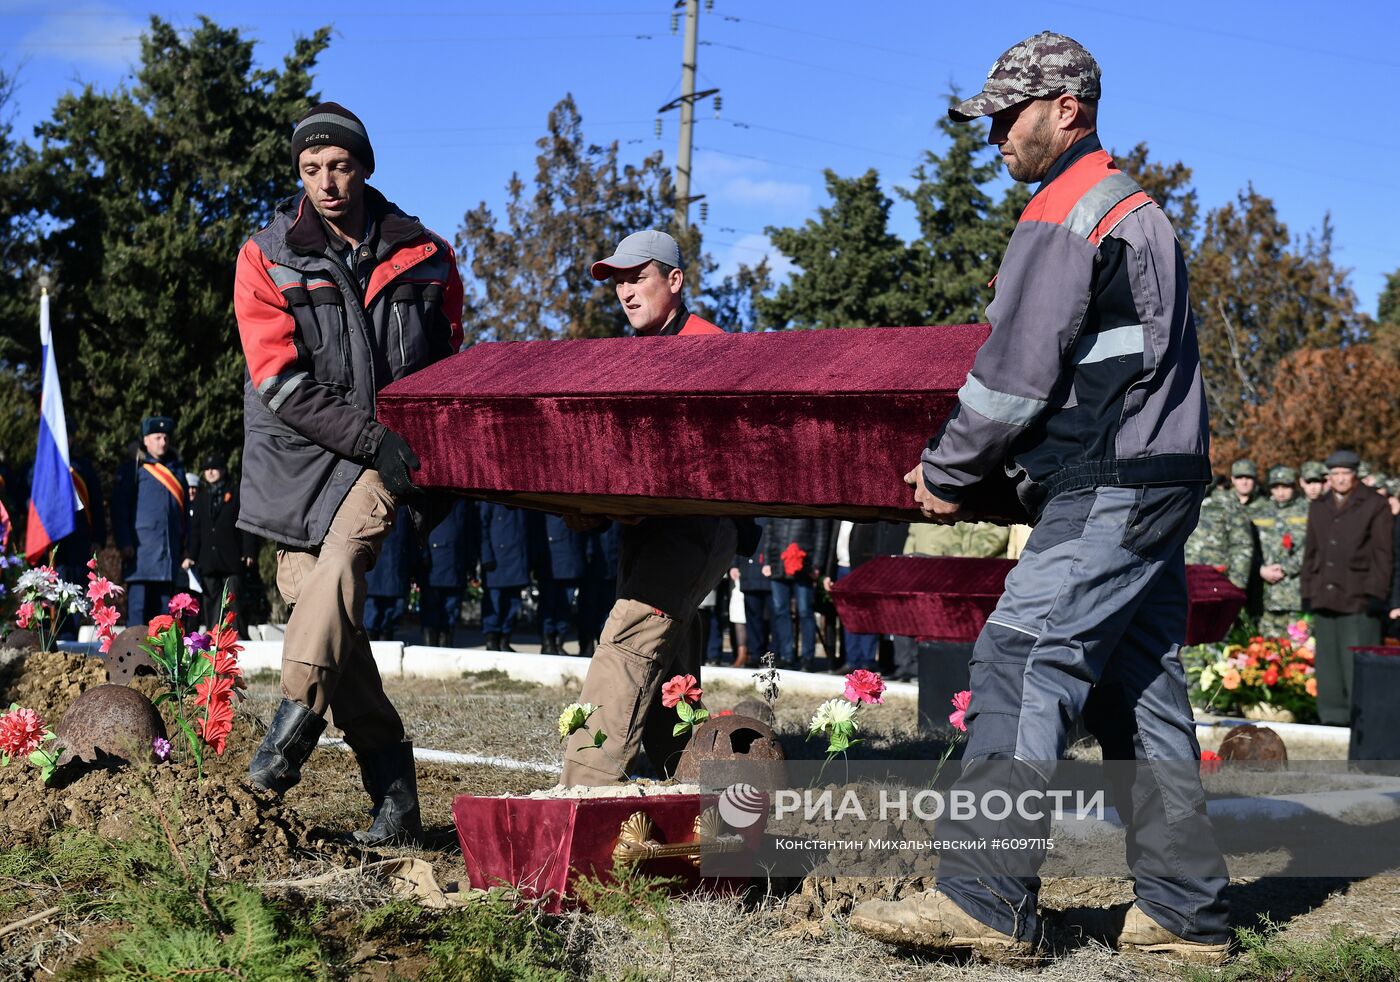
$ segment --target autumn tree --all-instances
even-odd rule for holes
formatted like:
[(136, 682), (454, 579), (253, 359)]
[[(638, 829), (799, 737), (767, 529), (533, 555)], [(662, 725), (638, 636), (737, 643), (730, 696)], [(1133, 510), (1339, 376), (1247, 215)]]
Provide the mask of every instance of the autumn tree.
[(1208, 401), (1216, 433), (1228, 435), (1240, 424), (1243, 409), (1264, 400), (1278, 364), (1290, 353), (1305, 348), (1335, 348), (1362, 342), (1368, 335), (1345, 269), (1333, 262), (1331, 222), (1326, 216), (1320, 232), (1296, 239), (1279, 217), (1273, 201), (1249, 186), (1233, 201), (1208, 213), (1190, 267), (1190, 282)]
[[(234, 259), (243, 240), (267, 221), (277, 200), (296, 190), (296, 176), (287, 155), (289, 125), (317, 98), (312, 91), (311, 69), (327, 43), (328, 30), (296, 42), (279, 70), (254, 68), (254, 41), (203, 17), (189, 33), (155, 17), (141, 40), (141, 63), (133, 86), (102, 93), (90, 86), (60, 98), (50, 119), (36, 128), (39, 146), (15, 172), (28, 208), (41, 220), (19, 250), (25, 268), (48, 268), (54, 280), (55, 347), (62, 369), (70, 433), (86, 435), (99, 465), (109, 469), (137, 433), (140, 417), (158, 411), (178, 417), (177, 443), (186, 457), (241, 447), (243, 361), (232, 310)], [(37, 358), (37, 334), (29, 317), (3, 329), (28, 352), (31, 363)]]
[(1388, 471), (1400, 469), (1400, 375), (1400, 361), (1365, 343), (1342, 347), (1301, 349), (1285, 355), (1276, 366), (1265, 399), (1242, 406), (1233, 435), (1215, 442), (1211, 451), (1218, 471), (1234, 458), (1248, 454), (1261, 466), (1284, 464), (1295, 466), (1308, 459), (1320, 459), (1337, 447), (1349, 448)]
[[(549, 112), (546, 135), (540, 139), (533, 186), (516, 174), (511, 175), (503, 223), (484, 202), (467, 212), (456, 238), (460, 261), (471, 273), (464, 327), (468, 340), (519, 340), (619, 336), (628, 326), (612, 289), (593, 280), (588, 269), (594, 261), (610, 254), (620, 239), (637, 230), (655, 228), (678, 234), (672, 226), (674, 188), (659, 151), (638, 164), (622, 163), (616, 141), (602, 146), (585, 141), (580, 112), (570, 94)], [(698, 232), (676, 236), (697, 271)]]

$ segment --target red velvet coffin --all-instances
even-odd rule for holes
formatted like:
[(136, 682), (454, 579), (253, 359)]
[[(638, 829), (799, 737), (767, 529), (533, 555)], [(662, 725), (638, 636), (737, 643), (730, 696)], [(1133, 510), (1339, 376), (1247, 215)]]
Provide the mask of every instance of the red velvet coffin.
[[(623, 821), (636, 812), (644, 812), (653, 825), (653, 837), (660, 843), (687, 843), (695, 840), (694, 823), (701, 809), (715, 806), (716, 797), (685, 794), (638, 797), (554, 799), (459, 796), (453, 802), (453, 815), (471, 887), (483, 889), (505, 885), (517, 886), (525, 896), (545, 898), (547, 909), (558, 912), (569, 898), (574, 881), (581, 875), (607, 882), (612, 879), (613, 853)], [(686, 859), (648, 859), (641, 867), (646, 874), (677, 879), (679, 890), (691, 890), (702, 883), (696, 867)], [(743, 889), (748, 881), (706, 879), (704, 884), (720, 893)], [(762, 823), (740, 833), (751, 845), (762, 832)]]
[[(559, 512), (629, 515), (678, 514), (789, 515), (919, 519), (902, 479), (946, 418), (989, 330), (988, 325), (947, 326), (480, 344), (387, 387), (378, 396), (378, 418), (406, 437), (424, 464), (415, 479), (423, 486)], [(1020, 511), (1008, 482), (1002, 479), (971, 494), (968, 509), (986, 518), (1016, 519)]]
[[(1004, 591), (1005, 579), (1015, 564), (1013, 560), (943, 557), (882, 556), (860, 566), (833, 587), (832, 596), (843, 623), (851, 632), (907, 636), (949, 642), (973, 642)], [(1216, 569), (1202, 565), (1187, 566), (1188, 598), (1187, 644), (1200, 644), (1223, 640), (1245, 602), (1245, 594)]]

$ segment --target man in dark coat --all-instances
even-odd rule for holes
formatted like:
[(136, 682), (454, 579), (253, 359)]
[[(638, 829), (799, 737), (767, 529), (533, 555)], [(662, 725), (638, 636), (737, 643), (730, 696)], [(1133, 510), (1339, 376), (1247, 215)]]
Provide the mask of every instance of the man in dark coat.
[(453, 646), (453, 633), (458, 621), (462, 595), (477, 564), (479, 554), (480, 524), (476, 502), (460, 498), (455, 500), (444, 519), (430, 531), (427, 547), (423, 551), (423, 567), (420, 578), (420, 615), (424, 645), (448, 647)]
[(563, 655), (563, 642), (571, 628), (572, 594), (585, 575), (587, 546), (584, 534), (570, 529), (561, 516), (535, 513), (531, 515), (536, 576), (540, 594), (541, 654)]
[(218, 616), (220, 602), (226, 590), (234, 598), (229, 608), (234, 614), (234, 625), (240, 638), (247, 638), (244, 617), (244, 574), (256, 561), (258, 545), (257, 536), (237, 528), (239, 509), (239, 485), (229, 476), (224, 457), (210, 454), (203, 462), (202, 479), (193, 499), (188, 551), (183, 566), (187, 568), (194, 567), (204, 592), (207, 623), (213, 623)]
[(186, 480), (185, 470), (170, 443), (175, 424), (168, 416), (150, 416), (142, 421), (140, 451), (119, 470), (113, 501), (113, 530), (117, 546), (122, 551), (128, 603), (128, 624), (143, 624), (165, 611), (176, 590), (176, 583), (185, 581), (180, 565), (186, 554), (185, 544), (187, 519)]
[[(730, 574), (731, 582), (737, 585), (743, 595), (744, 613), (743, 635), (736, 642), (738, 649), (733, 667), (745, 667), (751, 659), (759, 662), (769, 650), (768, 618), (770, 605), (771, 579), (763, 570), (768, 564), (765, 551), (761, 548), (751, 556), (736, 555)], [(769, 518), (759, 518), (754, 521), (758, 525), (762, 543)]]
[(400, 506), (397, 510), (393, 528), (383, 542), (378, 559), (366, 576), (366, 595), (364, 611), (364, 629), (372, 640), (395, 640), (398, 626), (407, 608), (413, 562), (413, 520), (408, 506)]
[(526, 513), (521, 509), (492, 502), (484, 502), (480, 509), (481, 534), (482, 602), (482, 625), (487, 651), (515, 651), (508, 643), (521, 605), (521, 592), (529, 583), (529, 545)]
[(580, 657), (592, 656), (617, 593), (617, 578), (619, 559), (619, 524), (609, 521), (603, 527), (585, 532), (585, 572), (579, 587), (579, 623)]
[(780, 665), (791, 667), (799, 665), (799, 656), (794, 644), (791, 608), (794, 600), (801, 639), (800, 666), (808, 672), (814, 668), (816, 628), (815, 613), (815, 590), (828, 545), (831, 521), (823, 519), (795, 518), (770, 518), (765, 531), (763, 550), (767, 559), (762, 572), (771, 579), (771, 605), (774, 645)]
[(1306, 543), (1301, 576), (1303, 609), (1313, 611), (1316, 642), (1315, 673), (1319, 719), (1323, 724), (1348, 725), (1351, 721), (1353, 666), (1350, 647), (1379, 644), (1388, 595), (1391, 587), (1393, 519), (1385, 499), (1357, 481), (1358, 455), (1350, 450), (1340, 450), (1327, 457), (1330, 491), (1309, 506)]

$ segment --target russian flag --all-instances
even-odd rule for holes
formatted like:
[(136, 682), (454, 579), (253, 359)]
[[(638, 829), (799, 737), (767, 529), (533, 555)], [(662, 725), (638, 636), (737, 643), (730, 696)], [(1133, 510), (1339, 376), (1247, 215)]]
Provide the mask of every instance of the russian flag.
[(29, 563), (37, 562), (54, 543), (72, 533), (76, 527), (76, 510), (80, 507), (71, 474), (65, 418), (50, 330), (48, 297), (46, 289), (41, 296), (40, 329), (43, 354), (43, 379), (38, 440), (28, 512), (25, 552)]

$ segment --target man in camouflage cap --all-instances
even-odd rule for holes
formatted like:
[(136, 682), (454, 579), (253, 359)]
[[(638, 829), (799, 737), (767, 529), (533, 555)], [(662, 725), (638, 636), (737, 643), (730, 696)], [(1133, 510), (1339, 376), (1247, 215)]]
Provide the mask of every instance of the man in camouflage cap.
[(1235, 586), (1248, 591), (1258, 565), (1256, 535), (1250, 517), (1239, 504), (1233, 490), (1222, 486), (1207, 496), (1201, 504), (1197, 525), (1185, 545), (1185, 564), (1190, 565), (1209, 565), (1224, 573)]
[(1255, 463), (1249, 457), (1235, 460), (1231, 468), (1231, 482), (1237, 503), (1252, 513), (1257, 509), (1264, 496), (1259, 493), (1258, 482), (1259, 474)]
[[(1095, 131), (1101, 74), (1096, 60), (1071, 37), (1045, 32), (1016, 44), (995, 61), (981, 92), (948, 111), (956, 122), (991, 116), (989, 136), (1015, 181), (1039, 182), (1006, 247), (986, 316), (992, 327), (959, 394), (959, 406), (905, 478), (924, 516), (954, 522), (970, 486), (999, 471), (1017, 474), (1020, 498), (1037, 521), (977, 641), (972, 662), (967, 743), (955, 794), (981, 797), (1041, 786), (1052, 778), (1074, 721), (1082, 718), (1110, 760), (1128, 761), (1133, 776), (1119, 785), (1131, 829), (1138, 901), (1105, 940), (1123, 948), (1218, 962), (1227, 954), (1226, 869), (1203, 806), (1194, 729), (1176, 648), (1184, 641), (1187, 597), (1183, 551), (1210, 476), (1208, 422), (1182, 252), (1165, 214), (1105, 152)], [(1012, 855), (964, 850), (941, 853), (936, 887), (895, 902), (869, 901), (852, 911), (850, 927), (877, 938), (941, 952), (967, 950), (994, 957), (1033, 957), (1039, 930), (1037, 870), (1044, 853), (1033, 848)], [(949, 838), (973, 841), (1012, 836), (1040, 842), (1050, 825), (1022, 812), (999, 821), (986, 814), (941, 820)], [(1165, 801), (1191, 802), (1168, 819)]]
[(1361, 460), (1356, 469), (1356, 475), (1360, 483), (1369, 487), (1375, 484), (1375, 478), (1373, 465), (1369, 461)]
[(1306, 539), (1308, 503), (1296, 495), (1296, 472), (1288, 466), (1275, 466), (1268, 473), (1269, 494), (1263, 507), (1255, 512), (1252, 519), (1260, 545), (1262, 563), (1258, 572), (1263, 585), (1259, 633), (1267, 637), (1285, 637), (1289, 624), (1296, 622), (1302, 615), (1300, 576)]
[(1323, 497), (1327, 490), (1327, 469), (1321, 461), (1310, 460), (1303, 463), (1300, 469), (1300, 481), (1306, 501), (1311, 502)]

